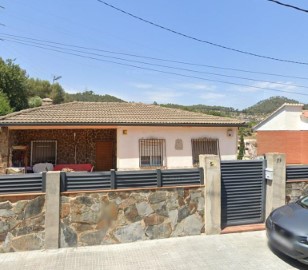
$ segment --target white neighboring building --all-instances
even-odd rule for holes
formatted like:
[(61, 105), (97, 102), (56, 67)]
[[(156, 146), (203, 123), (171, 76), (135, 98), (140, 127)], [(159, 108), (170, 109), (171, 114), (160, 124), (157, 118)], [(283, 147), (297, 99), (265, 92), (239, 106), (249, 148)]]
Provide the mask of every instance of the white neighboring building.
[(257, 141), (258, 155), (262, 155), (269, 152), (278, 152), (286, 154), (287, 162), (289, 164), (308, 164), (308, 111), (303, 110), (303, 104), (290, 104), (286, 103), (253, 128), (257, 133)]

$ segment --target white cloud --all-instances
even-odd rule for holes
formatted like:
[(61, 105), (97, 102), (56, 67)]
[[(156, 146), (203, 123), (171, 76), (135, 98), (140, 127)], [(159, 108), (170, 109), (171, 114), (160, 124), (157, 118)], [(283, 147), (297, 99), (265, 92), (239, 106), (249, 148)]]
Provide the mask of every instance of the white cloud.
[(78, 92), (81, 92), (75, 89), (77, 88), (73, 88), (69, 86), (63, 85), (62, 86), (65, 91), (66, 92), (70, 94), (74, 94)]
[(140, 83), (134, 83), (130, 84), (130, 85), (138, 89), (150, 89), (154, 87), (152, 84)]
[(141, 99), (145, 102), (149, 103), (153, 103), (155, 101), (159, 103), (174, 103), (178, 102), (175, 99), (184, 95), (186, 93), (185, 92), (174, 89), (174, 87), (154, 85), (155, 84), (139, 83), (129, 83), (130, 86), (136, 88), (134, 96), (138, 95), (140, 100)]
[(159, 103), (176, 103), (176, 101), (175, 99), (184, 95), (184, 93), (182, 92), (180, 92), (170, 88), (156, 88), (158, 89), (151, 91), (147, 91), (143, 93), (146, 95), (146, 100), (151, 103), (155, 101)]
[(216, 86), (203, 83), (185, 83), (181, 84), (178, 84), (177, 87), (182, 88), (194, 90), (205, 90), (212, 91), (216, 89)]
[(203, 94), (200, 96), (201, 98), (206, 100), (211, 99), (220, 99), (225, 97), (227, 95), (216, 93), (207, 93)]
[[(293, 86), (293, 82), (283, 82), (277, 81), (279, 82), (258, 82), (251, 85), (253, 87), (237, 87), (236, 90), (240, 92), (246, 93), (262, 91), (261, 87), (262, 89), (263, 87), (265, 91), (271, 91), (267, 89), (269, 89), (287, 91), (291, 93), (298, 88), (294, 85)], [(276, 92), (278, 91), (274, 91), (272, 92)], [(252, 88), (255, 87), (257, 88)]]

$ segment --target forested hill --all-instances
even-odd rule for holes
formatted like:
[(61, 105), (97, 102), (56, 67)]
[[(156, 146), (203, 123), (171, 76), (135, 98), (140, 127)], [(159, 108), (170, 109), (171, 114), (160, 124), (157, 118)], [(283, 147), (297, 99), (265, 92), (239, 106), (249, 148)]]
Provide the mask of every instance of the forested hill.
[(299, 103), (299, 101), (280, 96), (276, 96), (260, 101), (254, 105), (243, 110), (238, 110), (234, 108), (230, 107), (217, 106), (199, 105), (192, 105), (188, 106), (173, 104), (159, 104), (165, 107), (182, 109), (190, 111), (205, 113), (214, 115), (223, 116), (237, 116), (241, 115), (242, 117), (249, 116), (249, 118), (253, 118), (253, 116), (262, 117), (273, 112), (285, 103)]
[(65, 102), (78, 101), (97, 102), (124, 102), (123, 100), (111, 95), (106, 94), (104, 95), (95, 94), (93, 91), (83, 91), (85, 92), (76, 93), (72, 94), (68, 93), (65, 94)]
[(186, 105), (188, 106), (175, 104), (167, 103), (169, 104), (160, 104), (161, 106), (171, 108), (181, 109), (189, 111), (204, 113), (219, 116), (228, 116), (230, 115), (239, 113), (240, 111), (231, 107), (215, 106), (204, 105), (200, 104), (196, 105)]
[(269, 114), (276, 110), (277, 109), (285, 103), (299, 103), (299, 101), (293, 99), (289, 99), (285, 97), (277, 96), (276, 97), (272, 97), (268, 99), (264, 100), (261, 101), (252, 106), (247, 108), (242, 111), (243, 113), (252, 114)]

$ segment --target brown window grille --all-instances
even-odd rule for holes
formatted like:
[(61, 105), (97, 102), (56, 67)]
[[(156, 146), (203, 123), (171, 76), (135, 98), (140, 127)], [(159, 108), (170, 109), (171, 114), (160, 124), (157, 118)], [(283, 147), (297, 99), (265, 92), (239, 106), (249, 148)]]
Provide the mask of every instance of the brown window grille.
[(140, 167), (157, 167), (164, 166), (165, 152), (165, 140), (163, 139), (140, 139), (139, 142), (139, 149)]
[(192, 151), (193, 165), (195, 166), (199, 166), (199, 155), (204, 154), (208, 154), (219, 155), (219, 141), (218, 139), (206, 138), (201, 138), (199, 139), (192, 139)]
[(56, 164), (57, 156), (57, 141), (53, 140), (38, 140), (34, 141), (31, 141), (31, 166), (36, 164), (39, 163), (49, 163)]

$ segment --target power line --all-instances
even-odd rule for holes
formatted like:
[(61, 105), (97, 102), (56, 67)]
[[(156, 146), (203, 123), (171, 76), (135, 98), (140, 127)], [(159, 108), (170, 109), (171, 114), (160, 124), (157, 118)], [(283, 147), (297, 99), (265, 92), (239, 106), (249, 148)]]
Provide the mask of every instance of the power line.
[(13, 35), (4, 33), (0, 33), (0, 35), (19, 38), (28, 40), (37, 41), (69, 47), (83, 49), (93, 51), (103, 52), (111, 54), (122, 55), (138, 58), (139, 58), (158, 61), (174, 63), (192, 66), (197, 66), (223, 70), (227, 70), (239, 72), (255, 74), (271, 76), (278, 77), (295, 79), (308, 80), (308, 78), (306, 77), (295, 76), (279, 74), (275, 73), (269, 73), (257, 71), (248, 70), (233, 68), (217, 66), (188, 62), (169, 59), (166, 59), (148, 56), (134, 54), (119, 52), (89, 47), (75, 45), (71, 44), (56, 42), (48, 40), (44, 40), (35, 38), (25, 37), (26, 36)]
[(94, 60), (102, 62), (114, 64), (128, 67), (132, 67), (137, 69), (157, 72), (159, 73), (173, 75), (187, 78), (191, 78), (200, 80), (213, 82), (226, 84), (257, 89), (260, 89), (266, 91), (272, 91), (286, 93), (291, 94), (295, 94), (304, 96), (308, 96), (308, 94), (300, 92), (292, 92), (279, 89), (268, 88), (262, 87), (243, 84), (230, 82), (229, 81), (215, 80), (207, 78), (189, 75), (184, 74), (180, 73), (166, 71), (145, 67), (143, 67), (131, 64), (122, 63), (114, 61), (101, 59), (95, 57), (87, 56), (75, 53), (68, 52), (61, 50), (57, 49), (47, 48), (43, 46), (40, 46), (26, 43), (18, 41), (7, 40), (7, 41), (22, 44), (28, 46), (39, 48), (46, 50), (52, 51), (75, 56), (88, 59)]
[(273, 0), (267, 0), (267, 1), (275, 3), (279, 5), (284, 6), (290, 8), (292, 8), (296, 10), (308, 13), (308, 10), (306, 9), (301, 8), (296, 6), (284, 3), (279, 1)]
[[(67, 23), (75, 25), (79, 29), (77, 34), (71, 27), (67, 28), (63, 23), (61, 28), (67, 31), (75, 36), (75, 33), (82, 40), (93, 40), (95, 45), (100, 38), (100, 42), (103, 41), (101, 38), (103, 35), (105, 40), (108, 35), (108, 41), (111, 38), (115, 39), (121, 43), (112, 46), (114, 49), (118, 49), (123, 46), (123, 40), (124, 44), (129, 43), (140, 46), (144, 46), (144, 40), (140, 41), (135, 39), (127, 39), (127, 38), (115, 33), (114, 31), (108, 31), (108, 33), (102, 29), (99, 25), (92, 25), (94, 24), (89, 25), (84, 23), (84, 20), (74, 20), (71, 18), (59, 16), (59, 15), (54, 13), (49, 10), (40, 8), (36, 5), (31, 4), (29, 1), (21, 1), (25, 4), (23, 8), (30, 8), (31, 10), (35, 10), (41, 13), (46, 13), (46, 15), (62, 20)], [(164, 49), (160, 48), (156, 48), (156, 47), (152, 45), (147, 43), (146, 47), (156, 52), (164, 52)], [(88, 30), (82, 35), (86, 34), (86, 37), (80, 37), (81, 27)], [(20, 19), (17, 15), (15, 19)], [(98, 30), (101, 35), (97, 35)], [(37, 25), (37, 23), (35, 20), (34, 24)], [(169, 52), (169, 56), (173, 54)], [(43, 25), (39, 27), (44, 28)]]
[(293, 60), (283, 59), (259, 54), (230, 47), (209, 41), (198, 38), (172, 29), (153, 22), (135, 15), (131, 13), (119, 8), (112, 5), (102, 0), (96, 0), (104, 5), (118, 11), (133, 18), (143, 22), (159, 28), (172, 33), (198, 42), (205, 43), (209, 45), (213, 46), (238, 53), (256, 57), (266, 59), (282, 62), (289, 63), (304, 65), (308, 65), (308, 62), (304, 62)]
[(58, 49), (67, 50), (79, 53), (88, 54), (101, 57), (114, 59), (123, 61), (127, 62), (131, 62), (141, 64), (153, 66), (157, 67), (161, 67), (170, 69), (191, 72), (201, 74), (213, 75), (217, 76), (222, 77), (232, 78), (245, 80), (262, 83), (267, 83), (291, 87), (299, 87), (308, 89), (308, 86), (298, 85), (293, 84), (289, 83), (285, 83), (263, 80), (259, 80), (252, 78), (237, 76), (227, 75), (218, 73), (202, 71), (184, 68), (158, 64), (141, 61), (138, 61), (124, 58), (120, 57), (116, 57), (112, 56), (89, 52), (74, 49), (70, 49), (52, 45), (46, 44), (39, 42), (30, 41), (26, 41), (20, 38), (15, 38), (9, 37), (11, 38), (6, 38), (7, 40), (20, 41), (26, 42), (32, 44), (46, 46)]
[(42, 73), (42, 71), (44, 71), (46, 75), (47, 73), (45, 69), (45, 65), (44, 67), (41, 65), (35, 64), (34, 66), (32, 59), (30, 61), (31, 56), (30, 55), (22, 54), (20, 50), (19, 50), (15, 47), (10, 44), (7, 44), (7, 48), (5, 49), (9, 52), (10, 50), (11, 52), (14, 56), (14, 61), (19, 58), (23, 60), (23, 62), (27, 65), (38, 74)]

